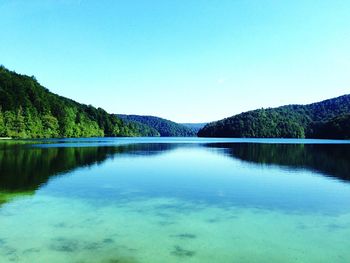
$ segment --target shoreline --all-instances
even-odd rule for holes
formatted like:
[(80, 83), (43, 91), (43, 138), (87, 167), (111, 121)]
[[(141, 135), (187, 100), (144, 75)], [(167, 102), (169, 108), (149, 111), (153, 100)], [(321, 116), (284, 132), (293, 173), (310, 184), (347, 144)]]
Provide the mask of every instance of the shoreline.
[(13, 138), (9, 137), (0, 137), (0, 140), (11, 140)]

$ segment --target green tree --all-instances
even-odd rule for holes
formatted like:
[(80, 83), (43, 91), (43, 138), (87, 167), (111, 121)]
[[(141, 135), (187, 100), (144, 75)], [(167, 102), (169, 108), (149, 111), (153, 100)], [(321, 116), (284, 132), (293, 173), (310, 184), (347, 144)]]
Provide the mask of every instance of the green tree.
[(5, 137), (6, 133), (4, 118), (2, 111), (1, 105), (0, 107), (0, 137)]
[(350, 113), (350, 95), (345, 95), (340, 97), (320, 102), (307, 105), (289, 105), (276, 108), (260, 109), (246, 112), (215, 122), (208, 124), (198, 132), (198, 136), (203, 137), (260, 137), (264, 138), (268, 137), (275, 138), (315, 138), (319, 137), (326, 138), (346, 138), (350, 137), (350, 132), (346, 132), (346, 121), (340, 121), (342, 116)]
[(43, 136), (43, 127), (42, 122), (40, 118), (34, 109), (30, 110), (31, 109), (26, 109), (24, 112), (24, 116), (26, 127), (26, 133), (29, 138), (39, 138)]
[(16, 117), (14, 123), (14, 130), (15, 136), (13, 137), (20, 138), (26, 138), (26, 130), (25, 119), (23, 115), (23, 111), (21, 105), (17, 111)]
[(17, 133), (15, 132), (16, 128), (15, 130), (16, 117), (14, 113), (10, 111), (6, 111), (4, 114), (5, 132), (5, 136), (12, 137), (16, 137)]
[(58, 121), (55, 117), (50, 114), (47, 113), (42, 117), (43, 125), (44, 132), (43, 137), (48, 138), (54, 138), (59, 137), (59, 126)]

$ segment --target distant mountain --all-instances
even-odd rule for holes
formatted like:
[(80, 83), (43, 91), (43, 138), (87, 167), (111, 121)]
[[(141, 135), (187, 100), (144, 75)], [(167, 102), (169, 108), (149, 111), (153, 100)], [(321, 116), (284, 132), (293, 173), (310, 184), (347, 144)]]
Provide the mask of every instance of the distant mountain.
[(39, 84), (35, 77), (18, 74), (0, 65), (0, 137), (25, 138), (77, 137), (119, 136), (159, 136), (159, 133), (154, 129), (148, 126), (132, 122), (126, 123), (116, 116), (109, 114), (101, 108), (96, 108), (90, 105), (85, 105), (52, 93), (47, 89)]
[(144, 124), (145, 125), (149, 126), (159, 132), (160, 136), (165, 137), (185, 137), (196, 136), (196, 132), (192, 129), (181, 124), (176, 123), (169, 120), (153, 116), (131, 115), (129, 115), (117, 114), (118, 117), (127, 122), (131, 121)]
[(194, 130), (195, 134), (196, 133), (206, 125), (208, 123), (180, 123), (180, 124), (189, 128), (193, 130)]
[(327, 138), (350, 139), (350, 95), (345, 95), (336, 98), (330, 99), (320, 102), (307, 105), (288, 105), (275, 108), (261, 109), (246, 112), (218, 121), (210, 123), (203, 127), (198, 133), (198, 137), (245, 137), (268, 138)]

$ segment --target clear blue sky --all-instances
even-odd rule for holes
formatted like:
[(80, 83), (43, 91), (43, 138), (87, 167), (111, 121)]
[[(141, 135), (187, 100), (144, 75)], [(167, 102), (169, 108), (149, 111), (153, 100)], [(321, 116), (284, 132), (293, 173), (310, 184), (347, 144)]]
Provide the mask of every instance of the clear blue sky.
[(155, 115), (181, 122), (199, 122), (216, 120), (252, 109), (294, 103), (308, 103), (345, 94), (350, 92), (350, 1), (324, 0), (258, 0), (254, 1), (224, 0), (126, 0), (122, 1), (46, 0), (0, 0), (0, 63), (10, 69), (20, 73), (36, 76), (40, 83), (54, 92), (81, 102), (104, 108), (112, 113)]

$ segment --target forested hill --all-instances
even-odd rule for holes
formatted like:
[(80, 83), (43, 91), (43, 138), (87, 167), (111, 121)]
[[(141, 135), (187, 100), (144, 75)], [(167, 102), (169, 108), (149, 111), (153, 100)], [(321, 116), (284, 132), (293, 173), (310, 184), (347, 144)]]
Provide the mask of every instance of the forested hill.
[(350, 139), (350, 95), (343, 96), (307, 105), (288, 105), (275, 108), (261, 109), (246, 112), (215, 122), (208, 124), (198, 132), (198, 137), (244, 137), (267, 138), (323, 138), (346, 139)]
[(183, 125), (161, 118), (153, 116), (130, 115), (128, 115), (118, 114), (117, 116), (122, 119), (126, 121), (133, 121), (141, 123), (149, 126), (153, 128), (159, 132), (160, 136), (167, 137), (183, 137), (196, 136), (196, 132), (192, 129)]
[(130, 122), (126, 123), (115, 116), (108, 113), (102, 109), (78, 103), (72, 100), (54, 94), (39, 84), (35, 78), (13, 72), (8, 70), (4, 67), (0, 65), (0, 137), (27, 138), (77, 137), (118, 136), (159, 136), (158, 132), (152, 128), (145, 125)]
[(197, 132), (204, 127), (207, 123), (180, 123), (180, 124), (189, 128), (195, 131), (195, 133), (199, 133)]

